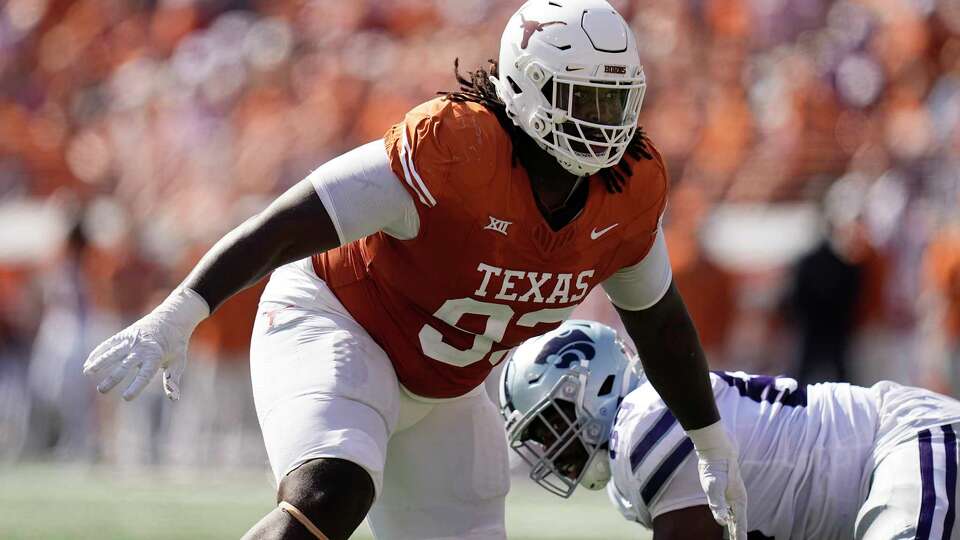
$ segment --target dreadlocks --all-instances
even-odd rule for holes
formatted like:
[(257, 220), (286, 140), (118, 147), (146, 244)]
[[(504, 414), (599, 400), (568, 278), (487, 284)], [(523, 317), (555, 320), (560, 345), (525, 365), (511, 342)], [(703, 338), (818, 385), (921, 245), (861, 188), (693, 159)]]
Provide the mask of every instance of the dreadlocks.
[[(608, 191), (612, 193), (622, 193), (623, 187), (633, 174), (630, 164), (627, 159), (621, 159), (617, 165), (603, 169), (598, 173), (604, 181)], [(654, 159), (647, 145), (649, 141), (646, 136), (642, 128), (638, 127), (631, 141), (627, 147), (625, 154), (630, 156), (635, 162), (641, 159), (650, 160)]]
[(493, 112), (499, 122), (509, 135), (513, 143), (513, 163), (522, 162), (521, 156), (525, 154), (521, 149), (533, 142), (529, 137), (524, 136), (522, 132), (507, 114), (505, 105), (498, 96), (494, 85), (490, 78), (492, 76), (497, 76), (497, 62), (492, 59), (488, 60), (490, 70), (479, 67), (475, 70), (466, 72), (469, 78), (463, 76), (459, 69), (459, 58), (455, 58), (454, 63), (454, 73), (461, 90), (457, 92), (437, 92), (450, 100), (456, 102), (474, 102), (482, 105)]
[[(525, 135), (507, 114), (505, 105), (497, 94), (496, 89), (489, 77), (497, 75), (497, 61), (492, 59), (488, 60), (489, 68), (478, 67), (475, 71), (468, 71), (466, 78), (460, 71), (458, 57), (454, 61), (454, 75), (460, 87), (459, 91), (437, 93), (454, 102), (473, 102), (484, 106), (494, 114), (501, 125), (508, 133), (513, 143), (513, 161), (530, 170), (523, 161), (536, 144), (531, 137)], [(632, 177), (632, 169), (627, 159), (621, 159), (616, 166), (603, 169), (598, 173), (609, 193), (621, 193), (625, 184)], [(653, 157), (647, 145), (649, 141), (642, 129), (638, 127), (633, 138), (625, 151), (634, 161), (642, 159), (651, 160)]]

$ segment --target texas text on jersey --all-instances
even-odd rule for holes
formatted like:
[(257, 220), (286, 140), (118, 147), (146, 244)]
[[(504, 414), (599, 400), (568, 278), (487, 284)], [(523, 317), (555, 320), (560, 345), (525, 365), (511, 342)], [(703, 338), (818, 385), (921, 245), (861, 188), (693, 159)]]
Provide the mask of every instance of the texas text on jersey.
[(415, 202), (420, 222), (417, 237), (403, 241), (380, 232), (313, 258), (314, 268), (348, 310), (390, 356), (399, 379), (407, 389), (421, 396), (440, 398), (462, 395), (479, 384), (509, 349), (527, 339), (556, 327), (597, 284), (623, 268), (640, 262), (653, 244), (666, 199), (667, 179), (661, 157), (647, 140), (652, 160), (631, 161), (633, 176), (620, 194), (608, 193), (601, 182), (591, 179), (585, 208), (571, 223), (554, 231), (539, 212), (525, 169), (513, 164), (511, 139), (493, 114), (481, 105), (437, 98), (414, 109), (385, 135), (385, 144), (393, 171)]

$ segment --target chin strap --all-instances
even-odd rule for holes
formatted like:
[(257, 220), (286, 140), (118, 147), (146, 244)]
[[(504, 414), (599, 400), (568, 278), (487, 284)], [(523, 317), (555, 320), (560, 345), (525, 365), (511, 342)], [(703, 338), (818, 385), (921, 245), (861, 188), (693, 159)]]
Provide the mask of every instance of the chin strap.
[(328, 540), (328, 538), (299, 510), (291, 504), (285, 501), (281, 501), (278, 506), (283, 511), (289, 514), (302, 525), (319, 540)]

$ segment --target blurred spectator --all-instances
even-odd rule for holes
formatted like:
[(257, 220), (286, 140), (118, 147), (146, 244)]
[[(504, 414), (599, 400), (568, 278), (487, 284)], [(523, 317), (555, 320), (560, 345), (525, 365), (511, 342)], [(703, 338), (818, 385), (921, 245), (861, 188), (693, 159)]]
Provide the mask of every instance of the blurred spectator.
[(42, 281), (44, 301), (44, 310), (33, 346), (29, 368), (29, 379), (32, 399), (31, 424), (39, 439), (36, 443), (42, 450), (51, 447), (56, 458), (67, 460), (91, 461), (97, 456), (99, 440), (92, 399), (95, 393), (95, 384), (82, 375), (82, 364), (92, 347), (96, 345), (99, 336), (93, 335), (91, 326), (92, 310), (88, 278), (83, 269), (83, 256), (88, 246), (88, 240), (80, 221), (76, 221), (67, 235), (61, 253), (49, 264)]
[(249, 361), (250, 339), (260, 297), (266, 284), (266, 279), (226, 301), (210, 319), (203, 322), (197, 329), (193, 359), (203, 366), (193, 380), (197, 389), (196, 396), (206, 396), (208, 404), (192, 410), (205, 420), (199, 434), (206, 445), (200, 461), (208, 466), (230, 467), (240, 465), (257, 465), (265, 463), (266, 457), (261, 441), (250, 382)]
[(864, 188), (851, 178), (834, 184), (824, 201), (825, 234), (822, 240), (813, 250), (798, 261), (792, 272), (790, 288), (786, 300), (789, 318), (795, 322), (799, 335), (799, 363), (797, 367), (797, 379), (804, 384), (826, 381), (849, 381), (848, 368), (848, 356), (854, 333), (858, 306), (862, 300), (865, 288), (865, 261), (868, 255), (869, 246), (863, 221)]
[(960, 389), (960, 223), (955, 221), (935, 237), (927, 249), (925, 264), (927, 284), (928, 315), (932, 326), (930, 337), (936, 344), (932, 349), (946, 368), (944, 372), (948, 375), (949, 385), (945, 390), (950, 390), (956, 395)]
[(32, 318), (30, 297), (32, 293), (26, 272), (12, 268), (6, 268), (0, 265), (0, 463), (18, 458), (27, 442), (29, 413), (31, 401), (27, 383), (27, 363), (25, 359), (29, 356), (30, 342), (28, 336), (32, 336), (34, 329), (28, 327)]
[(191, 341), (190, 354), (190, 377), (184, 380), (184, 392), (180, 402), (175, 405), (170, 424), (170, 435), (167, 443), (170, 461), (175, 464), (208, 467), (232, 467), (240, 465), (258, 465), (264, 463), (266, 458), (260, 437), (249, 376), (249, 350), (251, 334), (260, 296), (266, 284), (266, 279), (239, 293), (222, 304), (212, 316), (200, 324)]
[[(92, 235), (96, 241), (88, 256), (88, 266), (97, 312), (98, 330), (101, 338), (112, 334), (138, 319), (169, 287), (164, 270), (147, 258), (143, 248), (122, 209), (115, 207), (114, 202), (102, 199), (93, 204), (87, 220)], [(104, 437), (104, 451), (109, 459), (121, 464), (135, 466), (158, 463), (161, 459), (160, 450), (165, 418), (163, 411), (167, 400), (155, 385), (150, 385), (137, 400), (127, 403), (107, 402), (100, 409), (100, 427)], [(128, 379), (120, 385), (131, 384)]]

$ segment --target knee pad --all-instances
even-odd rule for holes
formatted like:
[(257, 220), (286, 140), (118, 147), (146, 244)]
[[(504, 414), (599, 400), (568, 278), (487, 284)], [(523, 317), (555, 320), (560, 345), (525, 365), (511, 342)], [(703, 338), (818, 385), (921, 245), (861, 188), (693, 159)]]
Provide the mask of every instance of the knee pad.
[(281, 481), (278, 493), (278, 502), (281, 509), (289, 514), (318, 538), (324, 540), (337, 540), (348, 538), (364, 519), (374, 500), (374, 485), (372, 479), (365, 469), (349, 461), (332, 458), (319, 458), (307, 462), (291, 472)]

